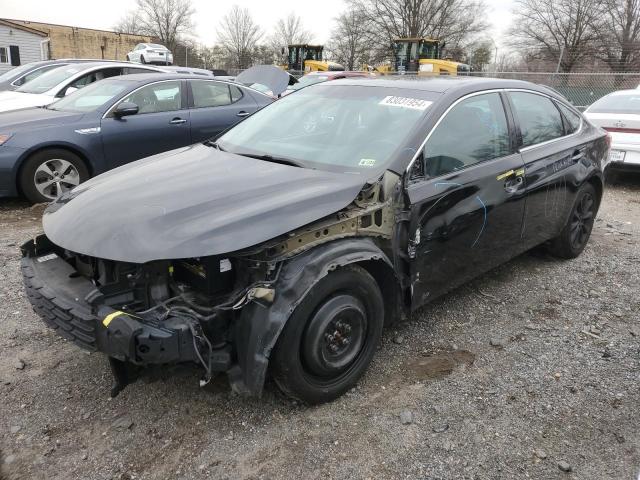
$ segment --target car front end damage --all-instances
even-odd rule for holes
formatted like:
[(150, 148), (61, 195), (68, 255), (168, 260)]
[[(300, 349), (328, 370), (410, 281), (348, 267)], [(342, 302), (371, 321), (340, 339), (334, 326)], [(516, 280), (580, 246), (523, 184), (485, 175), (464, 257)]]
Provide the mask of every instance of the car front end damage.
[[(338, 212), (253, 247), (222, 255), (156, 260), (140, 263), (104, 259), (74, 252), (55, 244), (44, 234), (22, 245), (22, 269), (26, 291), (36, 313), (62, 336), (86, 350), (102, 352), (108, 356), (115, 379), (112, 395), (116, 395), (147, 366), (186, 363), (199, 365), (203, 372), (201, 384), (205, 384), (218, 373), (227, 372), (232, 387), (237, 393), (260, 396), (267, 371), (269, 355), (286, 323), (299, 302), (320, 279), (341, 266), (357, 263), (368, 266), (385, 291), (399, 288), (396, 281), (393, 254), (397, 233), (395, 218), (399, 191), (399, 176), (387, 171), (377, 183), (366, 185), (351, 204)], [(403, 309), (399, 305), (384, 314), (390, 319)]]

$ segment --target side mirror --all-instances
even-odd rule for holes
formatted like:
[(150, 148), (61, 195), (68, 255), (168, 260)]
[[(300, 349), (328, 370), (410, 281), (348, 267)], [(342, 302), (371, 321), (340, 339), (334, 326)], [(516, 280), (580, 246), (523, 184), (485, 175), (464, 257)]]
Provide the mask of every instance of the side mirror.
[(121, 102), (116, 108), (113, 112), (114, 116), (118, 118), (137, 114), (139, 110), (139, 106), (134, 103), (130, 102)]
[(67, 96), (73, 93), (79, 89), (77, 87), (69, 86), (66, 90), (64, 96)]

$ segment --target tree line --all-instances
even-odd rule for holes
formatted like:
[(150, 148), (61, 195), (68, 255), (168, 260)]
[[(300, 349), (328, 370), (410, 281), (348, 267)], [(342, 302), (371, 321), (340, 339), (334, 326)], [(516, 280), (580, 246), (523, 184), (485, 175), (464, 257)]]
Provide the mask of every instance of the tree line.
[[(628, 72), (640, 70), (640, 0), (515, 0), (512, 25), (501, 42), (500, 49), (492, 37), (488, 18), (490, 10), (484, 0), (346, 0), (346, 9), (336, 17), (325, 50), (325, 56), (343, 65), (350, 70), (383, 64), (393, 57), (393, 38), (428, 37), (440, 39), (443, 56), (470, 64), (474, 70), (515, 71), (529, 70), (571, 72), (582, 70), (597, 71)], [(195, 10), (189, 0), (136, 0), (136, 9), (123, 17), (115, 27), (116, 31), (149, 35), (157, 39), (180, 57), (183, 52), (188, 65), (209, 68), (244, 69), (254, 64), (286, 62), (286, 47), (290, 44), (311, 42), (313, 38), (300, 17), (292, 13), (282, 18), (267, 32), (257, 23), (249, 10), (235, 5), (217, 23), (217, 43), (212, 46), (199, 45), (185, 37), (194, 27)]]

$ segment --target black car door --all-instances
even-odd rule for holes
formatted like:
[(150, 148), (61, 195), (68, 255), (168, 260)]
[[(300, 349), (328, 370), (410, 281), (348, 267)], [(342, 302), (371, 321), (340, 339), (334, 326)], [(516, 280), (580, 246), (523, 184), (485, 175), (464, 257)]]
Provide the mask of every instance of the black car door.
[(410, 215), (407, 252), (411, 265), (413, 307), (416, 307), (519, 253), (521, 249), (520, 236), (525, 205), (522, 158), (515, 150), (512, 120), (504, 96), (497, 92), (489, 92), (469, 96), (460, 100), (450, 108), (431, 131), (421, 154), (412, 168), (407, 193), (410, 203)]
[(122, 102), (132, 102), (140, 108), (137, 114), (118, 118), (109, 112), (101, 122), (103, 146), (107, 168), (113, 168), (135, 160), (180, 147), (189, 145), (191, 141), (189, 119), (189, 111), (186, 107), (186, 96), (184, 90), (184, 80), (167, 80), (146, 85), (128, 94), (110, 110)]
[(258, 106), (250, 95), (245, 95), (240, 87), (225, 82), (197, 79), (199, 80), (189, 80), (189, 101), (191, 108), (191, 134), (193, 143), (200, 142), (215, 136), (257, 110)]
[(525, 217), (522, 234), (525, 247), (530, 248), (556, 236), (564, 226), (573, 202), (572, 181), (580, 167), (580, 160), (584, 158), (586, 145), (581, 145), (578, 136), (573, 135), (581, 124), (570, 123), (568, 118), (563, 119), (560, 110), (552, 99), (545, 95), (528, 91), (510, 91), (508, 95), (519, 132), (520, 151), (525, 165), (525, 180), (527, 196)]

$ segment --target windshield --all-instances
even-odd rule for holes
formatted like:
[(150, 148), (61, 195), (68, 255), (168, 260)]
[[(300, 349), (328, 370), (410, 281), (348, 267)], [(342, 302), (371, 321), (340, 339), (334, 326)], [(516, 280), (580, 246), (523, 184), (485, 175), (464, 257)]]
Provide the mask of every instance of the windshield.
[(130, 85), (130, 82), (119, 80), (116, 81), (107, 80), (94, 83), (63, 98), (46, 108), (54, 110), (77, 112), (88, 112), (93, 111), (106, 103), (110, 102)]
[(313, 84), (320, 83), (329, 80), (329, 76), (317, 75), (308, 75), (300, 78), (297, 83), (287, 88), (293, 90), (298, 90)]
[(598, 100), (587, 109), (586, 112), (591, 113), (606, 113), (629, 114), (640, 114), (640, 90), (636, 93), (630, 93), (609, 95)]
[(354, 86), (325, 84), (304, 89), (293, 95), (287, 96), (252, 115), (218, 139), (217, 144), (221, 149), (237, 154), (266, 155), (275, 159), (292, 160), (306, 167), (337, 171), (360, 171), (384, 169), (391, 159), (393, 153), (402, 146), (405, 140), (429, 108), (434, 94), (430, 92), (404, 89)]
[(0, 76), (0, 82), (7, 81), (19, 76), (30, 69), (34, 68), (32, 64), (26, 64), (21, 66), (15, 67), (1, 75)]
[(61, 83), (70, 78), (77, 73), (83, 70), (83, 68), (78, 66), (67, 66), (69, 65), (57, 68), (45, 73), (33, 80), (20, 87), (16, 91), (27, 93), (33, 93), (37, 94), (46, 92)]

